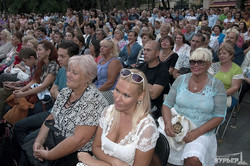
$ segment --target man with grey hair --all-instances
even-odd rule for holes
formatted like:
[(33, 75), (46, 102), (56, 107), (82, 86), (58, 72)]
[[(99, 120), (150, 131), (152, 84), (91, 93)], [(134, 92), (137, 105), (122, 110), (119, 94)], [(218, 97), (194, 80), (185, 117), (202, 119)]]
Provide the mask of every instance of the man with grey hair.
[(101, 41), (107, 37), (107, 35), (103, 28), (97, 28), (95, 32), (96, 38), (96, 40)]
[(244, 58), (244, 53), (242, 49), (238, 47), (236, 43), (237, 43), (239, 35), (239, 33), (236, 29), (232, 28), (226, 31), (226, 36), (224, 40), (224, 42), (228, 43), (234, 47), (235, 52), (233, 62), (240, 66), (243, 62)]
[(192, 38), (191, 43), (190, 41), (191, 45), (190, 50), (187, 51), (180, 54), (175, 66), (175, 68), (173, 72), (173, 75), (175, 79), (180, 75), (183, 74), (185, 74), (191, 71), (190, 70), (189, 58), (193, 51), (195, 51), (197, 48), (202, 47), (204, 46), (205, 38), (202, 34), (195, 34)]
[(148, 81), (148, 84), (151, 102), (151, 109), (153, 117), (156, 119), (161, 115), (161, 109), (163, 101), (163, 96), (164, 96), (163, 92), (165, 88), (169, 89), (169, 82), (170, 76), (167, 68), (166, 68), (164, 64), (160, 63), (159, 58), (160, 50), (160, 46), (158, 42), (151, 40), (145, 44), (144, 49), (144, 59), (145, 63), (144, 63), (138, 67), (145, 75)]
[(191, 28), (192, 28), (191, 24), (187, 24), (186, 27), (186, 33), (184, 34), (186, 41), (191, 41), (191, 40), (195, 33), (193, 32)]

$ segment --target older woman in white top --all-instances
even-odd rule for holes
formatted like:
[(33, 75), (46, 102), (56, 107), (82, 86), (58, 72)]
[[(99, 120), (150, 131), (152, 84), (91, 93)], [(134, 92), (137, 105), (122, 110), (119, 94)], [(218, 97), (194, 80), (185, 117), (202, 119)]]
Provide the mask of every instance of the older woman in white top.
[(189, 49), (190, 51), (190, 47), (187, 43), (186, 45), (186, 41), (184, 35), (181, 33), (179, 33), (176, 35), (174, 47), (173, 51), (179, 55), (181, 55), (183, 53), (188, 51)]

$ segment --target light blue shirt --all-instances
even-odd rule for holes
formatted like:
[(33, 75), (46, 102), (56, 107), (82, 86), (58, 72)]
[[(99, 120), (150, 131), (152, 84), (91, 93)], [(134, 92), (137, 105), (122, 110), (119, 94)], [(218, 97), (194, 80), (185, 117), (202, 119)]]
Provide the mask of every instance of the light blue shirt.
[(208, 26), (212, 28), (213, 28), (216, 23), (216, 22), (218, 19), (217, 15), (213, 14), (214, 15), (210, 15), (208, 18), (208, 24), (209, 22)]
[[(174, 107), (177, 112), (178, 113), (183, 115), (190, 120), (195, 124), (197, 128), (201, 126), (211, 119), (215, 117), (220, 117), (225, 118), (226, 112), (226, 93), (223, 85), (221, 81), (212, 76), (213, 75), (208, 74), (208, 80), (206, 84), (203, 89), (199, 92), (195, 93), (191, 92), (188, 87), (189, 83), (192, 73), (190, 73), (179, 76), (173, 84), (170, 91), (165, 100), (163, 104), (170, 108)], [(212, 130), (205, 134), (210, 134), (214, 133), (214, 130)]]

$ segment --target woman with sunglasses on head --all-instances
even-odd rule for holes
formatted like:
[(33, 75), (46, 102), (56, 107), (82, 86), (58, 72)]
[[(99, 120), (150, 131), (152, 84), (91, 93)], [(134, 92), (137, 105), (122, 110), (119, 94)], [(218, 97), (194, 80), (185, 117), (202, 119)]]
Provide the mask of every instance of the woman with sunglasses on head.
[(115, 104), (108, 107), (103, 111), (92, 148), (95, 159), (87, 153), (79, 153), (78, 157), (80, 161), (89, 166), (97, 166), (114, 165), (121, 166), (125, 165), (142, 166), (140, 165), (146, 166), (150, 164), (154, 152), (154, 148), (159, 134), (154, 120), (149, 113), (150, 111), (150, 100), (149, 91), (145, 75), (140, 71), (133, 69), (123, 69), (120, 74), (120, 76), (115, 89), (113, 93), (114, 97), (114, 102)]
[(173, 146), (170, 146), (170, 154), (168, 162), (175, 165), (194, 165), (198, 166), (205, 165), (214, 165), (217, 147), (217, 143), (215, 133), (215, 128), (221, 124), (225, 116), (226, 110), (226, 94), (222, 83), (211, 75), (207, 73), (212, 61), (212, 52), (205, 48), (197, 48), (190, 57), (190, 66), (192, 73), (182, 75), (176, 79), (172, 86), (172, 87), (163, 104), (162, 111), (162, 115), (165, 126), (166, 135), (173, 137), (175, 136), (173, 124), (171, 123), (172, 113), (170, 109), (175, 109), (178, 114), (182, 114), (185, 118), (189, 119), (197, 128), (188, 132), (182, 141), (185, 143), (184, 147), (178, 151), (173, 148)]

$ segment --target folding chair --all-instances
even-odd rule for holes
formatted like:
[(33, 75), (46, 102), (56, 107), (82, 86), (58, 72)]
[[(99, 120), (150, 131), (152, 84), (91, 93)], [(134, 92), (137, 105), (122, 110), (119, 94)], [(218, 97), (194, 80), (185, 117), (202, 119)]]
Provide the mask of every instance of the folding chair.
[(170, 151), (170, 149), (168, 141), (166, 137), (161, 133), (160, 132), (155, 149), (155, 156), (156, 154), (159, 160), (160, 160), (161, 166), (166, 166), (168, 159)]
[[(230, 124), (230, 122), (234, 114), (236, 113), (238, 105), (239, 105), (239, 101), (238, 100), (236, 105), (235, 103), (235, 106), (230, 110), (227, 110), (227, 114), (230, 113), (228, 117), (225, 121), (226, 121), (226, 125), (222, 133), (221, 138), (222, 140), (224, 136), (229, 124)], [(215, 135), (217, 135), (220, 128), (220, 126), (218, 126), (215, 133), (217, 134)], [(242, 84), (241, 86), (237, 93), (240, 94), (242, 88)], [(231, 114), (230, 112), (231, 111)]]

